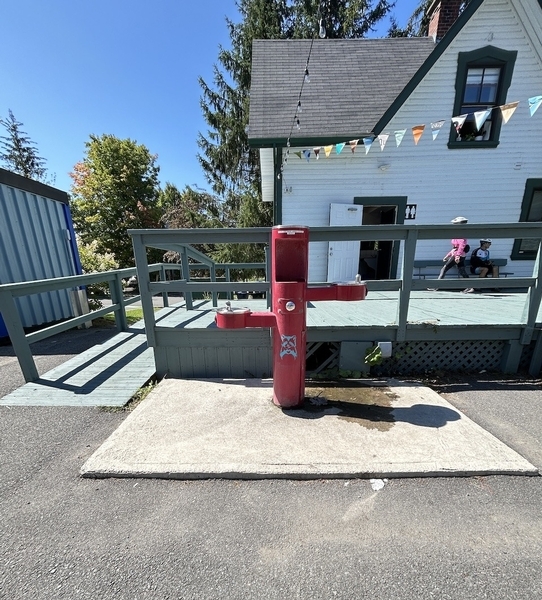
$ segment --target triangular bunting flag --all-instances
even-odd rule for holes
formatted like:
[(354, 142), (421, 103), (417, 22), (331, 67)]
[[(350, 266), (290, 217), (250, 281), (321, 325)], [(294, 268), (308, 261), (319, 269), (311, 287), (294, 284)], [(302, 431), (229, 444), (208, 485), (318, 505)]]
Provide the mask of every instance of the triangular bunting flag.
[(303, 155), (306, 159), (308, 163), (310, 160), (311, 152), (310, 150), (305, 150), (303, 151)]
[(432, 133), (432, 137), (433, 141), (435, 140), (445, 122), (445, 120), (441, 120), (439, 121), (431, 124)]
[(326, 145), (328, 146), (324, 146), (324, 149), (326, 157), (330, 157), (329, 156), (332, 150), (333, 146), (334, 145)]
[(459, 134), (462, 127), (465, 121), (468, 116), (468, 114), (465, 114), (454, 117), (452, 117), (452, 122), (455, 128), (457, 133)]
[(338, 143), (340, 144), (336, 144), (336, 153), (339, 154), (341, 153), (346, 143)]
[(382, 152), (384, 149), (386, 144), (389, 137), (389, 134), (380, 134), (378, 137), (379, 142), (381, 150)]
[(490, 115), (492, 109), (486, 109), (488, 110), (479, 111), (475, 112), (474, 115), (476, 125), (476, 129), (480, 132), (485, 122)]
[(502, 114), (503, 120), (505, 124), (508, 123), (509, 120), (515, 111), (519, 103), (519, 101), (514, 102), (506, 104), (500, 107)]
[(364, 143), (366, 155), (367, 155), (370, 149), (373, 142), (373, 138), (371, 137), (365, 137), (367, 138), (363, 138), (363, 143)]
[(529, 104), (530, 116), (532, 117), (536, 111), (542, 103), (542, 95), (538, 96), (532, 97), (528, 99)]
[(319, 155), (321, 147), (314, 147), (313, 150), (317, 160), (319, 159)]
[(355, 151), (355, 149), (358, 143), (359, 139), (355, 139), (357, 140), (353, 140), (349, 141), (349, 143), (352, 153), (356, 152)]
[(420, 125), (412, 127), (412, 131), (414, 139), (415, 145), (417, 145), (424, 131), (425, 127), (425, 125)]
[(300, 159), (302, 158), (302, 154), (301, 151), (296, 151), (294, 154)]
[(404, 130), (398, 130), (394, 132), (396, 141), (396, 146), (399, 147), (402, 141), (404, 136), (406, 133), (406, 129), (402, 129)]

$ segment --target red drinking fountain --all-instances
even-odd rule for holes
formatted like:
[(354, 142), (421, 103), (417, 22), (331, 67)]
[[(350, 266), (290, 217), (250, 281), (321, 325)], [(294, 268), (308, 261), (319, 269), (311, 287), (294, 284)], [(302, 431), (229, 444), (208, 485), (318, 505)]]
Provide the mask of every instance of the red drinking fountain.
[(308, 301), (354, 301), (363, 300), (367, 294), (366, 284), (357, 276), (355, 281), (314, 286), (308, 284), (308, 258), (309, 228), (303, 227), (282, 225), (273, 227), (271, 238), (271, 282), (272, 304), (271, 311), (261, 312), (253, 312), (246, 308), (234, 308), (229, 305), (218, 310), (215, 319), (217, 327), (228, 329), (271, 327), (273, 331), (273, 402), (277, 405), (285, 408), (297, 406), (302, 403), (305, 395), (306, 339), (306, 313)]

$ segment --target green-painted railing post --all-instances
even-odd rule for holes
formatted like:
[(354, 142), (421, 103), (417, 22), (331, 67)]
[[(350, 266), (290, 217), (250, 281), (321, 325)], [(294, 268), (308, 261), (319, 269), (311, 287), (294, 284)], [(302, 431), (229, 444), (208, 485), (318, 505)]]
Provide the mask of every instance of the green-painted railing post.
[(539, 240), (537, 256), (533, 268), (533, 276), (536, 280), (535, 285), (529, 288), (525, 304), (523, 311), (522, 320), (525, 325), (521, 338), (521, 344), (525, 345), (530, 343), (532, 338), (537, 317), (542, 299), (542, 256), (541, 258), (542, 247), (541, 240)]
[[(216, 282), (216, 268), (215, 263), (213, 263), (210, 268), (210, 278), (212, 282)], [(212, 303), (213, 307), (217, 307), (218, 305), (218, 293), (214, 290), (213, 289), (212, 296)]]
[(146, 248), (140, 235), (134, 235), (132, 241), (137, 270), (137, 274), (141, 298), (141, 303), (143, 311), (148, 347), (155, 347), (156, 345), (154, 309), (152, 297), (150, 290), (150, 278), (147, 257)]
[(115, 307), (114, 312), (116, 326), (118, 331), (127, 331), (128, 327), (126, 312), (126, 308), (124, 302), (122, 284), (122, 279), (119, 273), (115, 273), (114, 279), (109, 281), (110, 294), (112, 302)]
[(402, 284), (399, 293), (397, 309), (397, 323), (398, 327), (397, 332), (396, 341), (400, 342), (405, 341), (406, 337), (407, 322), (410, 297), (412, 286), (411, 284), (416, 246), (418, 234), (417, 229), (410, 229), (407, 233), (404, 248), (403, 261), (401, 277)]
[[(183, 245), (181, 249), (181, 261), (182, 267), (183, 277), (188, 283), (190, 280), (190, 271), (188, 258), (186, 246)], [(193, 310), (193, 297), (191, 292), (185, 292), (185, 302), (187, 310)]]
[(29, 382), (35, 381), (40, 377), (34, 361), (30, 346), (27, 340), (18, 310), (13, 297), (9, 292), (0, 292), (0, 310), (12, 345), (19, 362), (25, 381)]
[[(165, 266), (162, 262), (160, 269), (160, 281), (165, 282), (167, 281), (166, 270)], [(168, 307), (169, 306), (168, 295), (167, 291), (162, 292), (163, 305), (164, 307)]]
[[(230, 269), (228, 265), (225, 269), (225, 281), (229, 283), (230, 281)], [(230, 300), (231, 300), (233, 296), (231, 291), (228, 291), (227, 294), (227, 299)]]

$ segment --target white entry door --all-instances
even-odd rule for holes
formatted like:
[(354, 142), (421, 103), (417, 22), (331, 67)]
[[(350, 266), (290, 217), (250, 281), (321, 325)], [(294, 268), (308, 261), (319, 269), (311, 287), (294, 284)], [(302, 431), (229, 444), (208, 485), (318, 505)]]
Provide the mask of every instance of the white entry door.
[[(330, 241), (328, 247), (328, 263), (327, 282), (349, 281), (354, 280), (355, 276), (358, 272), (360, 253), (360, 241), (346, 241), (342, 242)], [(349, 204), (330, 204), (330, 226), (360, 226), (362, 223), (362, 206)]]

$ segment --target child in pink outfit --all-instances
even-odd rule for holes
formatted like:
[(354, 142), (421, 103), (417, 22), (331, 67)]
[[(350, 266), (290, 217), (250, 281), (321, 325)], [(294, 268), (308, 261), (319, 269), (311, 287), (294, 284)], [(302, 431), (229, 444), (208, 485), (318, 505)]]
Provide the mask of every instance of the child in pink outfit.
[[(440, 272), (438, 279), (443, 279), (446, 273), (453, 267), (457, 267), (460, 276), (464, 278), (469, 278), (465, 268), (465, 259), (468, 248), (467, 239), (463, 238), (456, 238), (451, 240), (452, 248), (443, 259), (445, 263)], [(451, 221), (455, 224), (463, 224), (469, 221), (463, 217), (457, 217)], [(472, 288), (468, 288), (463, 292), (468, 293), (474, 291)]]

